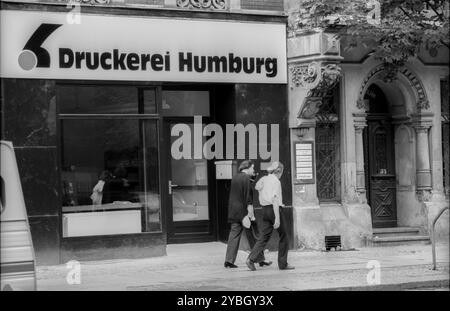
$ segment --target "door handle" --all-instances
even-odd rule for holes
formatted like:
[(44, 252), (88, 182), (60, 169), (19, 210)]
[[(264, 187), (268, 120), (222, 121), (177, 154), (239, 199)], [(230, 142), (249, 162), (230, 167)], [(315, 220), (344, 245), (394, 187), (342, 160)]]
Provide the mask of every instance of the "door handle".
[(168, 181), (168, 186), (169, 194), (172, 194), (172, 188), (177, 187), (179, 186), (175, 184), (174, 183), (173, 185), (171, 180)]

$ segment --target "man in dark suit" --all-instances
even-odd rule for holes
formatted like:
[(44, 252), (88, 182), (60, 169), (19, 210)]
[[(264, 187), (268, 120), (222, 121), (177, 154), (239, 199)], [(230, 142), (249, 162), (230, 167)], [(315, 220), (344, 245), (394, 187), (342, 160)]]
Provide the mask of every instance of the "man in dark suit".
[[(229, 235), (225, 260), (224, 267), (227, 268), (238, 268), (234, 263), (236, 259), (239, 247), (240, 239), (244, 229), (250, 246), (252, 249), (256, 242), (256, 238), (259, 234), (253, 208), (253, 194), (251, 182), (251, 178), (254, 174), (254, 163), (250, 160), (244, 160), (239, 167), (239, 172), (233, 178), (231, 182), (231, 186), (229, 198), (228, 211), (228, 222), (231, 223), (231, 229)], [(273, 262), (266, 262), (265, 260), (263, 251), (262, 250), (254, 262), (258, 262), (261, 267), (270, 265)], [(250, 218), (251, 222), (250, 228), (245, 228), (242, 224), (242, 220), (246, 215)]]

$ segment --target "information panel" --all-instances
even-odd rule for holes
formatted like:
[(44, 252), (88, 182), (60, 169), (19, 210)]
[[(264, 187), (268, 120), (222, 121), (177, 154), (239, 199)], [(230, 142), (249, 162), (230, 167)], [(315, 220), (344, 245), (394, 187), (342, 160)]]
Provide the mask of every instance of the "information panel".
[(294, 154), (295, 164), (294, 183), (299, 184), (311, 184), (315, 183), (314, 158), (314, 145), (312, 141), (305, 141), (303, 142), (295, 142), (293, 146), (293, 150)]

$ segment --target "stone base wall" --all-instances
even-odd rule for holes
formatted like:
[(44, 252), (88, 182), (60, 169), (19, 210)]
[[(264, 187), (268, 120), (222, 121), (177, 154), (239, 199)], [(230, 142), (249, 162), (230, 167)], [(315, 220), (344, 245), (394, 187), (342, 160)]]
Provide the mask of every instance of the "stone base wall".
[(405, 192), (401, 192), (397, 191), (397, 223), (399, 227), (418, 227), (423, 228), (423, 232), (420, 232), (426, 234), (427, 226), (427, 209), (424, 204), (417, 200), (417, 195), (416, 197), (415, 191)]
[(345, 205), (334, 204), (330, 205), (322, 205), (315, 208), (294, 208), (294, 218), (296, 222), (296, 237), (297, 247), (304, 247), (312, 249), (320, 250), (325, 248), (325, 236), (332, 235), (340, 235), (343, 249), (357, 248), (366, 246), (368, 242), (372, 237), (372, 228), (370, 212), (370, 207), (366, 204), (359, 204)]

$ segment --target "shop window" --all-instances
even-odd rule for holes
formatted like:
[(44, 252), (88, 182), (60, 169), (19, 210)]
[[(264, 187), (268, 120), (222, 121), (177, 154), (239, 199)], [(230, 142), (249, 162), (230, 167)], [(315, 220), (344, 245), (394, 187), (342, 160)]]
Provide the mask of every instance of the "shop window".
[[(156, 119), (142, 119), (135, 116), (110, 118), (108, 111), (101, 110), (107, 115), (91, 117), (64, 115), (60, 116), (61, 124), (61, 170), (63, 233), (64, 237), (99, 235), (124, 234), (161, 231), (161, 219), (159, 181), (158, 138), (158, 127)], [(62, 108), (72, 93), (63, 91), (76, 88), (64, 87), (58, 90), (58, 103)], [(113, 95), (116, 88), (103, 86), (99, 88), (104, 95), (109, 87)], [(138, 94), (138, 88), (125, 88), (129, 94)], [(144, 97), (140, 101), (136, 95), (134, 107), (142, 106)], [(125, 106), (131, 107), (130, 99), (126, 99)], [(116, 98), (117, 105), (110, 105), (114, 111), (120, 101)]]
[(450, 195), (450, 160), (449, 143), (450, 139), (449, 135), (450, 129), (449, 123), (450, 125), (449, 98), (449, 80), (448, 79), (444, 80), (441, 80), (441, 115), (442, 137), (443, 175), (444, 187), (446, 195)]
[(338, 106), (339, 100), (338, 87), (337, 87), (322, 99), (322, 103), (316, 115), (315, 144), (316, 156), (317, 194), (320, 202), (340, 202), (340, 170), (339, 127)]
[(210, 116), (209, 91), (191, 91), (169, 90), (162, 90), (162, 114), (165, 116), (186, 116), (191, 117), (196, 115), (199, 116)]
[[(63, 114), (137, 114), (141, 112), (148, 113), (156, 113), (156, 106), (155, 93), (154, 89), (140, 89), (130, 86), (107, 86), (85, 85), (60, 85), (57, 89), (57, 94), (60, 112)], [(141, 101), (137, 99), (140, 95), (144, 98)], [(141, 110), (139, 103), (143, 102)]]

